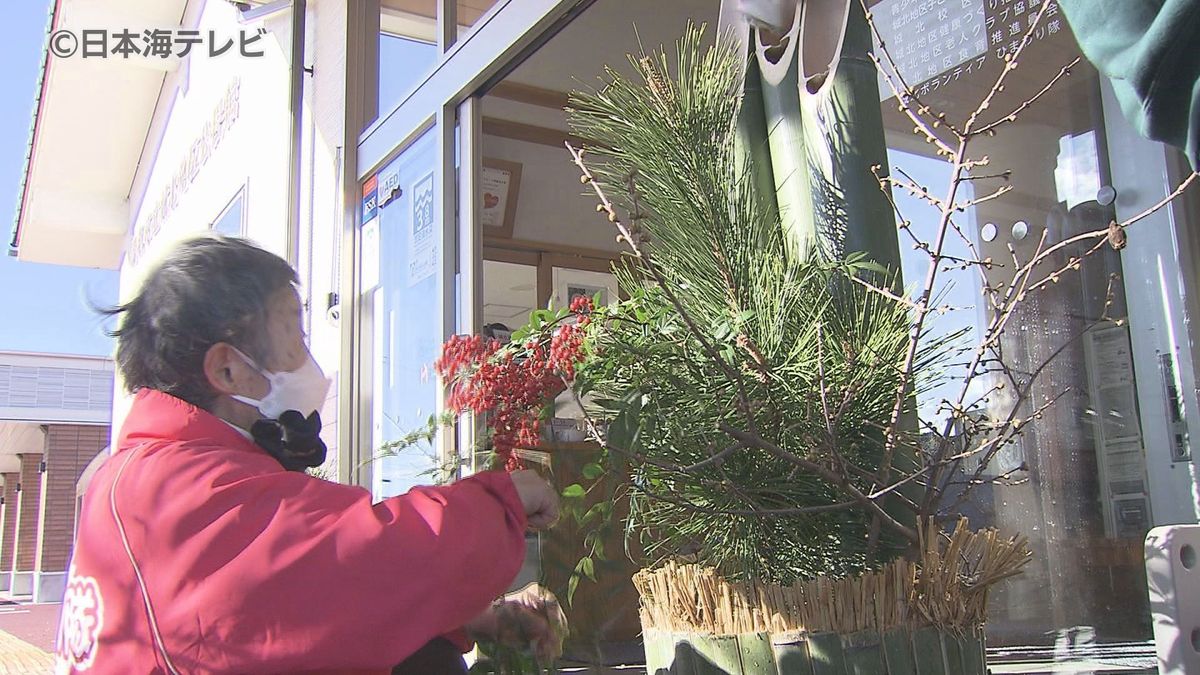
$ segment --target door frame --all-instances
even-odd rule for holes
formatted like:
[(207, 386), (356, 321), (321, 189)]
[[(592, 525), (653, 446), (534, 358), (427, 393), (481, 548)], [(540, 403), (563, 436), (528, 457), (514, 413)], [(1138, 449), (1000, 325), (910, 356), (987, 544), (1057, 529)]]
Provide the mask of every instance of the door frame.
[[(481, 204), (476, 198), (482, 165), (482, 120), (480, 99), (492, 85), (592, 4), (595, 0), (501, 0), (460, 40), (447, 28), (439, 29), (439, 45), (442, 55), (432, 72), (401, 102), (348, 142), (344, 188), (346, 202), (340, 287), (343, 350), (339, 378), (339, 480), (370, 486), (369, 460), (372, 437), (370, 394), (362, 341), (369, 337), (363, 326), (364, 302), (361, 286), (361, 185), (433, 126), (438, 142), (436, 184), (442, 199), (442, 272), (439, 276), (440, 322), (444, 339), (457, 332), (476, 332), (482, 316), (482, 296), (477, 290), (482, 268)], [(347, 82), (347, 141), (355, 120), (373, 117), (377, 100), (368, 89), (378, 82), (378, 62), (370, 60), (371, 50), (347, 44), (348, 62), (353, 59), (360, 71), (352, 74), (358, 80)], [(435, 444), (443, 460), (459, 456), (459, 448), (476, 434), (472, 419), (462, 421), (453, 433), (439, 433)], [(378, 31), (378, 0), (370, 0), (359, 13), (375, 11), (373, 24), (368, 16), (357, 17), (362, 32)], [(439, 26), (454, 26), (455, 0), (439, 0)], [(444, 409), (446, 391), (438, 389), (438, 412)]]

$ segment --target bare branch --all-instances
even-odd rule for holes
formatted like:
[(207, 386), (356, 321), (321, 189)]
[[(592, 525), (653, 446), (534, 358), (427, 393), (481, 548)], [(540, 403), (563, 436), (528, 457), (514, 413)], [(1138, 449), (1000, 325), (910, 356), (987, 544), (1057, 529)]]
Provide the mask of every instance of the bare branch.
[(853, 282), (858, 284), (895, 302), (902, 304), (911, 308), (918, 308), (917, 304), (890, 291), (855, 276), (851, 275), (849, 277)]
[(1167, 205), (1180, 195), (1200, 176), (1200, 172), (1193, 172), (1176, 187), (1176, 189), (1166, 196), (1156, 204), (1146, 209), (1142, 212), (1118, 224), (1120, 228), (1124, 229), (1137, 222), (1151, 215)]
[[(870, 57), (877, 69), (883, 76), (897, 100), (900, 110), (907, 115), (919, 131), (925, 133), (928, 142), (935, 143), (939, 150), (939, 154), (952, 155), (954, 151), (934, 133), (932, 127), (944, 125), (957, 137), (961, 139), (962, 135), (954, 126), (947, 121), (944, 114), (936, 115), (932, 123), (926, 122), (921, 116), (921, 111), (930, 112), (931, 108), (922, 103), (904, 77), (877, 28), (873, 15), (865, 0), (860, 0), (867, 21), (875, 41), (887, 62), (888, 68), (871, 52)], [(921, 108), (914, 110), (909, 101), (916, 101)]]
[(998, 198), (1010, 192), (1014, 189), (1012, 185), (1004, 185), (991, 193), (982, 197), (969, 200), (955, 204), (952, 210), (959, 211), (964, 211), (969, 208), (973, 207)]
[(1022, 103), (1010, 113), (995, 121), (980, 128), (976, 133), (981, 134), (987, 134), (1006, 123), (1014, 122), (1020, 114), (1030, 107), (1047, 93), (1062, 79), (1071, 74), (1072, 69), (1081, 62), (1082, 57), (1076, 57), (1072, 62), (1065, 66), (1042, 88), (1033, 96)]
[(688, 466), (680, 467), (679, 471), (683, 473), (692, 473), (702, 468), (721, 462), (735, 451), (743, 447), (739, 444), (734, 444), (713, 455), (706, 459)]
[(1011, 179), (1012, 171), (1010, 170), (1005, 170), (1004, 172), (998, 173), (974, 175), (969, 175), (964, 178), (964, 180), (972, 181), (995, 180), (1003, 180), (1007, 181)]
[(974, 112), (970, 115), (963, 128), (963, 136), (969, 138), (980, 133), (975, 127), (980, 114), (985, 110), (989, 108), (996, 95), (1003, 90), (1008, 74), (1016, 68), (1018, 60), (1032, 40), (1037, 26), (1041, 23), (1048, 9), (1052, 3), (1046, 1), (1039, 10), (1034, 21), (1029, 26), (1021, 42), (1015, 52), (1006, 56), (1004, 68), (996, 80), (991, 89)]

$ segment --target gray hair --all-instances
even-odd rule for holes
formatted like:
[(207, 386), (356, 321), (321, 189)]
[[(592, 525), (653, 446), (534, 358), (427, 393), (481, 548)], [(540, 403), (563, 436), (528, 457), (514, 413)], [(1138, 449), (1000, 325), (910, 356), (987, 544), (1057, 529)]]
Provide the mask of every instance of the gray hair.
[(276, 293), (297, 283), (297, 275), (285, 260), (240, 238), (213, 236), (188, 240), (177, 247), (147, 278), (135, 298), (122, 305), (100, 311), (106, 315), (120, 317), (120, 326), (109, 334), (117, 338), (117, 364), (129, 392), (147, 388), (166, 393), (208, 410), (216, 397), (207, 380), (203, 365), (206, 353), (215, 344), (223, 342), (238, 348), (260, 364), (268, 361), (270, 348), (265, 329), (269, 298)]

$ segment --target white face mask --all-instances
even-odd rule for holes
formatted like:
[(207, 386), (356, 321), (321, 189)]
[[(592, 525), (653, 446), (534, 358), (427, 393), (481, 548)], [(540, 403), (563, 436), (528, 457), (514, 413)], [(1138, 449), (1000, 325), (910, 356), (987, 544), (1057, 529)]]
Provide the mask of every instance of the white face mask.
[(316, 411), (320, 410), (324, 403), (330, 386), (330, 381), (324, 374), (310, 353), (305, 363), (295, 371), (271, 372), (262, 368), (246, 355), (235, 349), (242, 358), (268, 380), (270, 389), (261, 400), (239, 395), (231, 396), (235, 400), (256, 407), (265, 418), (278, 419), (286, 410), (295, 410), (305, 417)]

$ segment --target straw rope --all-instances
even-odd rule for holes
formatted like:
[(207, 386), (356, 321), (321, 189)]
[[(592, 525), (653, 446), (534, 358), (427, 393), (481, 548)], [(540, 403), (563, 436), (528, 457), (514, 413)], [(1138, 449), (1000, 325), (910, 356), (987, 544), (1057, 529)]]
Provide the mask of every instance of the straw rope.
[(1019, 573), (1032, 557), (1026, 537), (1003, 538), (996, 530), (971, 531), (963, 518), (949, 536), (932, 526), (923, 530), (921, 562), (898, 559), (878, 571), (844, 579), (817, 578), (786, 586), (726, 581), (711, 568), (670, 562), (657, 569), (640, 571), (633, 579), (641, 597), (640, 611), (643, 628), (667, 631), (727, 635), (758, 632), (831, 632), (846, 634), (867, 630), (883, 632), (903, 626), (912, 630), (928, 625), (959, 632), (974, 629), (985, 622), (988, 592), (995, 583)]

